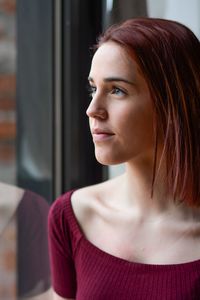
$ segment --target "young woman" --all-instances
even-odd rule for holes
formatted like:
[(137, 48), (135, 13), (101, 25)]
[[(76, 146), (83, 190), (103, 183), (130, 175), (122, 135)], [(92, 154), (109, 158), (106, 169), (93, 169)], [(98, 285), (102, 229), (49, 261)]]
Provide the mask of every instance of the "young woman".
[(60, 197), (51, 208), (49, 216), (49, 237), (54, 295), (54, 299), (101, 300), (156, 300), (166, 299), (173, 300), (200, 299), (200, 186), (199, 182), (200, 150), (200, 43), (193, 33), (183, 25), (173, 21), (159, 19), (141, 18), (110, 27), (100, 38), (92, 61), (89, 79), (91, 94), (91, 102), (87, 110), (97, 161), (106, 165), (125, 163), (125, 173), (118, 177), (96, 185), (68, 192)]

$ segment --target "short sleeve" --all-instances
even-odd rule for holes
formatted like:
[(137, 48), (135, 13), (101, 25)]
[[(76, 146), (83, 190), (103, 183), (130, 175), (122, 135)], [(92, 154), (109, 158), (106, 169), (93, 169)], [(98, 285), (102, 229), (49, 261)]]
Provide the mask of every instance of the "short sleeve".
[(50, 262), (53, 288), (57, 294), (62, 297), (71, 298), (75, 298), (76, 294), (76, 275), (74, 263), (73, 259), (71, 241), (70, 239), (69, 228), (66, 209), (67, 209), (66, 203), (67, 199), (63, 195), (53, 203), (50, 209), (48, 219), (48, 230), (49, 246)]
[(50, 276), (47, 231), (47, 219), (49, 208), (48, 203), (41, 196), (30, 191), (26, 190), (16, 212), (17, 228), (17, 267), (18, 271), (17, 276), (17, 289), (18, 297), (35, 296), (42, 294), (51, 287)]

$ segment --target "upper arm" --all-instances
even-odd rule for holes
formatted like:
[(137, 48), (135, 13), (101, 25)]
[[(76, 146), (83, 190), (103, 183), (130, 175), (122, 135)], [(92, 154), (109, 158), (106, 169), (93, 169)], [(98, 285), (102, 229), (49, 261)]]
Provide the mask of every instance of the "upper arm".
[[(53, 299), (74, 299), (76, 292), (76, 274), (73, 256), (72, 253), (72, 244), (70, 232), (70, 226), (68, 222), (68, 216), (66, 211), (65, 202), (61, 196), (52, 206), (49, 213), (48, 223), (49, 227), (49, 249), (51, 270), (52, 280), (52, 285), (55, 291)], [(62, 295), (62, 298), (56, 294)]]
[(38, 294), (42, 294), (51, 287), (48, 250), (47, 227), (47, 217), (49, 209), (48, 203), (41, 196), (30, 191), (25, 191), (23, 198), (20, 203), (16, 212), (17, 222), (17, 267), (18, 271), (17, 286), (17, 291), (18, 297), (33, 297)]

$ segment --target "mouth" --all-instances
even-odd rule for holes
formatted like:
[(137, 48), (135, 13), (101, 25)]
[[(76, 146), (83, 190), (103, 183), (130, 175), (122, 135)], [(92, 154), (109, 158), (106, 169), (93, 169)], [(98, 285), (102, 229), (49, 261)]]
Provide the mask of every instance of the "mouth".
[(114, 135), (113, 133), (106, 130), (94, 129), (92, 130), (91, 131), (94, 143), (95, 142), (101, 142), (111, 139)]

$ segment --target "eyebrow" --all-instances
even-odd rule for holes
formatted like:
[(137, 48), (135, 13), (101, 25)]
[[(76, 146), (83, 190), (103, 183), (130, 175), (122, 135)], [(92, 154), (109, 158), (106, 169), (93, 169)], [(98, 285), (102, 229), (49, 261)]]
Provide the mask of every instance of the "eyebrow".
[[(131, 85), (134, 85), (134, 82), (132, 82), (126, 79), (118, 77), (106, 77), (108, 78), (104, 78), (103, 81), (106, 82), (114, 82), (112, 81), (119, 82), (124, 82)], [(88, 81), (94, 82), (93, 78), (89, 76), (88, 79)]]

